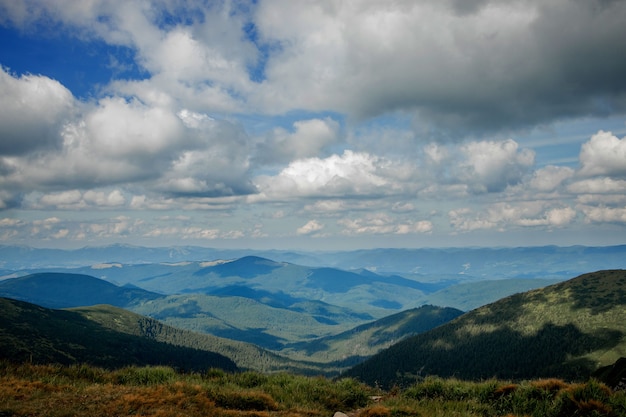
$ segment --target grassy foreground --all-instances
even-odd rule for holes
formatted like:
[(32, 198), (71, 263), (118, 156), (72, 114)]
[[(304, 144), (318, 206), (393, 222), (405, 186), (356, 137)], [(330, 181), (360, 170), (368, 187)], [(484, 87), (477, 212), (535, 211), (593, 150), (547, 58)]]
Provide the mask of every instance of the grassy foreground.
[(53, 365), (16, 365), (4, 362), (0, 366), (0, 416), (45, 416), (58, 417), (81, 416), (209, 416), (250, 417), (299, 416), (304, 417), (331, 416), (337, 411), (342, 411), (352, 417), (489, 416), (626, 416), (626, 391), (614, 391), (594, 380), (578, 384), (569, 384), (559, 380), (539, 380), (515, 384), (503, 381), (466, 382), (453, 379), (428, 378), (403, 389), (395, 388), (387, 392), (367, 386), (353, 379), (330, 380), (322, 377), (308, 377), (285, 374), (266, 375), (252, 372), (231, 374), (220, 370), (210, 370), (202, 374), (180, 374), (168, 367), (130, 367), (109, 371), (84, 365), (67, 366)]

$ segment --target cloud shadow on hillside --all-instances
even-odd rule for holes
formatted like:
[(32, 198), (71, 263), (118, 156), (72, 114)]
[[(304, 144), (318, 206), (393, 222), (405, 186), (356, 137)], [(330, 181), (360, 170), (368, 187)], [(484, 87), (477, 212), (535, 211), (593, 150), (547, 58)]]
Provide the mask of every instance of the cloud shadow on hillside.
[(483, 332), (472, 335), (450, 332), (444, 333), (438, 328), (423, 337), (418, 336), (401, 342), (353, 369), (350, 373), (369, 383), (392, 384), (399, 380), (434, 375), (474, 380), (491, 378), (512, 379), (528, 379), (542, 377), (556, 377), (575, 380), (587, 378), (595, 369), (595, 363), (580, 356), (599, 349), (609, 349), (617, 345), (624, 336), (623, 332), (613, 330), (584, 333), (573, 324), (561, 325), (547, 324), (534, 334), (526, 335), (508, 328), (503, 328), (488, 332)]

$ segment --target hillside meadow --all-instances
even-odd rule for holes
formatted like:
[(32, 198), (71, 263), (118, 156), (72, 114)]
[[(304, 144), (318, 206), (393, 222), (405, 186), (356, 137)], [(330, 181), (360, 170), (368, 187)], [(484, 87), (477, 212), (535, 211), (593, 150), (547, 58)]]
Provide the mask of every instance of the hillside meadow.
[(254, 372), (230, 373), (214, 369), (201, 373), (180, 374), (168, 367), (127, 367), (109, 371), (85, 365), (37, 365), (0, 362), (0, 416), (64, 417), (79, 416), (156, 416), (297, 417), (331, 416), (339, 410), (351, 417), (406, 417), (437, 416), (481, 417), (510, 416), (556, 417), (583, 416), (626, 416), (626, 390), (614, 391), (596, 380), (572, 384), (556, 379), (538, 380), (516, 383), (494, 380), (475, 382), (429, 377), (403, 389), (395, 387), (387, 391), (365, 385), (352, 378), (329, 379), (322, 377), (308, 377), (282, 373), (268, 375)]

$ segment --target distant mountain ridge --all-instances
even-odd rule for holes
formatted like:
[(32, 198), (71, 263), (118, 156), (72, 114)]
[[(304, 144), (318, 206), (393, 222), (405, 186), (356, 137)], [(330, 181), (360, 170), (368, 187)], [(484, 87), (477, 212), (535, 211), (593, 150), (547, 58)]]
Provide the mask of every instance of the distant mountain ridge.
[(405, 339), (349, 370), (345, 373), (369, 383), (377, 382), (388, 386), (428, 375), (453, 376), (463, 379), (484, 379), (493, 377), (505, 379), (528, 379), (546, 377), (585, 379), (600, 367), (612, 364), (626, 351), (626, 270), (610, 270), (586, 274), (555, 285), (510, 296), (467, 313), (450, 322), (422, 334)]
[[(195, 261), (172, 263), (133, 264), (109, 263), (69, 269), (61, 268), (46, 270), (51, 271), (82, 274), (97, 277), (118, 285), (132, 286), (160, 294), (201, 294), (225, 297), (236, 296), (253, 299), (273, 307), (286, 308), (303, 301), (314, 301), (349, 309), (358, 315), (380, 318), (392, 313), (426, 304), (431, 304), (466, 309), (474, 308), (508, 294), (553, 283), (558, 280), (510, 279), (488, 278), (493, 288), (498, 287), (498, 292), (482, 289), (471, 294), (472, 302), (458, 302), (462, 292), (473, 293), (470, 285), (453, 290), (456, 285), (475, 283), (484, 280), (466, 274), (437, 276), (410, 274), (379, 274), (366, 269), (345, 270), (327, 267), (312, 267), (286, 262), (280, 262), (256, 256), (248, 256), (238, 259), (203, 262)], [(335, 317), (317, 316), (321, 320), (331, 323)], [(20, 271), (18, 276), (41, 270)]]
[(103, 280), (88, 275), (50, 272), (51, 273), (38, 273), (22, 277), (0, 281), (0, 296), (17, 299), (50, 308), (63, 308), (85, 306), (101, 304), (107, 304), (119, 307), (127, 307), (131, 305), (163, 297), (163, 295), (130, 286), (120, 287)]
[(564, 279), (594, 270), (623, 268), (626, 255), (626, 245), (600, 247), (584, 246), (556, 246), (483, 248), (479, 247), (463, 248), (385, 248), (348, 251), (243, 250), (220, 249), (190, 246), (160, 247), (145, 247), (115, 244), (107, 246), (82, 248), (69, 250), (0, 245), (0, 269), (13, 270), (63, 267), (78, 267), (103, 263), (139, 264), (168, 262), (173, 263), (188, 261), (207, 261), (219, 259), (235, 259), (247, 256), (254, 256), (314, 267), (331, 267), (345, 270), (368, 269), (380, 274), (412, 274), (438, 276), (464, 274), (480, 278), (527, 278), (531, 277), (556, 278), (560, 277)]

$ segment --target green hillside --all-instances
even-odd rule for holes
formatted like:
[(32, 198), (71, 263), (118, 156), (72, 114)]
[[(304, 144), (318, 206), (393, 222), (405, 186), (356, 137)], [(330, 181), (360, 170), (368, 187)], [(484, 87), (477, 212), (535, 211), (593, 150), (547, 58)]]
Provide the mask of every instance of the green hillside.
[(331, 321), (329, 315), (324, 321), (317, 318), (305, 309), (298, 311), (272, 307), (246, 297), (222, 297), (199, 294), (188, 294), (186, 295), (173, 295), (133, 306), (129, 308), (136, 313), (155, 318), (175, 327), (255, 344), (268, 349), (279, 350), (287, 343), (305, 340), (338, 333), (365, 322), (362, 318), (336, 313), (337, 321)]
[(448, 322), (461, 315), (462, 311), (451, 308), (443, 308), (432, 306), (423, 306), (418, 308), (407, 310), (354, 328), (336, 335), (324, 337), (308, 342), (291, 344), (280, 352), (294, 358), (305, 358), (316, 361), (325, 362), (333, 362), (344, 367), (351, 366), (407, 337), (424, 332)]
[[(167, 365), (187, 370), (203, 370), (214, 367), (233, 371), (236, 367), (235, 363), (226, 357), (211, 351), (167, 343), (132, 332), (118, 331), (115, 327), (124, 328), (121, 317), (128, 321), (129, 317), (123, 317), (122, 310), (110, 308), (108, 322), (114, 326), (108, 326), (93, 320), (76, 311), (47, 309), (36, 305), (0, 297), (0, 358), (14, 362), (55, 363), (66, 364), (85, 363), (108, 368), (115, 368), (131, 365)], [(134, 318), (138, 325), (147, 325), (138, 316)]]
[(156, 320), (108, 305), (102, 305), (61, 310), (52, 310), (15, 300), (0, 298), (0, 358), (18, 362), (31, 361), (38, 363), (54, 362), (63, 364), (83, 362), (110, 368), (133, 364), (165, 364), (185, 369), (187, 361), (200, 357), (221, 358), (229, 366), (221, 366), (217, 363), (201, 362), (202, 371), (212, 367), (232, 369), (235, 363), (238, 368), (266, 372), (291, 371), (306, 374), (320, 374), (324, 370), (318, 365), (292, 361), (253, 345), (171, 327)]
[(475, 282), (467, 282), (449, 286), (433, 293), (426, 295), (420, 299), (420, 302), (433, 305), (451, 307), (465, 311), (469, 311), (513, 294), (527, 291), (558, 283), (564, 281), (561, 279), (557, 280), (553, 279), (521, 279), (516, 279), (487, 280)]
[(369, 383), (391, 384), (430, 375), (453, 376), (464, 379), (482, 379), (494, 377), (508, 379), (528, 379), (542, 377), (556, 377), (570, 379), (585, 379), (598, 368), (615, 362), (619, 357), (626, 356), (626, 271), (622, 270), (592, 272), (552, 286), (511, 296), (472, 311), (449, 323), (396, 344), (351, 369), (346, 373)]

